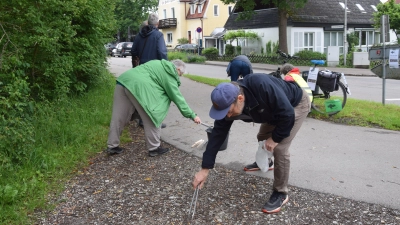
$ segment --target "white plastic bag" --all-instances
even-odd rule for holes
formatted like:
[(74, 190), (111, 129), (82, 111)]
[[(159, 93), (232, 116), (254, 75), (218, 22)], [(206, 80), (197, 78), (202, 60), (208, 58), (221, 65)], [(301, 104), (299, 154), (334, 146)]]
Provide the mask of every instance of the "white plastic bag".
[(269, 162), (271, 157), (272, 159), (273, 154), (272, 152), (265, 149), (265, 142), (266, 140), (262, 141), (259, 141), (259, 145), (258, 149), (256, 153), (256, 162), (258, 166), (261, 170), (263, 172), (267, 172), (269, 169)]

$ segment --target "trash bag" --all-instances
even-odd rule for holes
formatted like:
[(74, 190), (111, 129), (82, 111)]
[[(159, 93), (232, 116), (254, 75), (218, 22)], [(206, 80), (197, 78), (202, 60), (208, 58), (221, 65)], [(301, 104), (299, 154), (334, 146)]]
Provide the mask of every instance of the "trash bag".
[(269, 168), (269, 162), (273, 155), (273, 152), (269, 151), (266, 149), (265, 148), (265, 142), (266, 140), (262, 141), (259, 141), (259, 145), (258, 149), (256, 153), (256, 162), (258, 166), (261, 170), (263, 172), (268, 172)]

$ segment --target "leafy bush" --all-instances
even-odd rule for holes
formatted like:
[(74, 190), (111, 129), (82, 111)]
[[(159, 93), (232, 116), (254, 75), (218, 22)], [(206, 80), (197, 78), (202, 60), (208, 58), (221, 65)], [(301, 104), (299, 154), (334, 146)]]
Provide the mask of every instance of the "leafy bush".
[(189, 43), (189, 40), (187, 38), (183, 37), (184, 38), (181, 38), (177, 40), (178, 42), (178, 44), (185, 44)]
[(187, 53), (183, 52), (175, 51), (174, 52), (170, 51), (167, 54), (168, 60), (172, 60), (179, 59), (185, 61), (187, 57)]
[(241, 53), (241, 46), (236, 46), (236, 54), (240, 55)]
[(113, 37), (115, 21), (113, 12), (114, 8), (113, 3), (107, 0), (89, 1), (70, 1), (54, 0), (41, 4), (33, 4), (29, 1), (0, 1), (0, 11), (7, 11), (7, 13), (0, 13), (1, 38), (0, 45), (0, 53), (1, 57), (0, 72), (0, 162), (9, 165), (23, 163), (32, 149), (31, 146), (34, 141), (33, 127), (31, 118), (34, 111), (34, 105), (38, 102), (53, 102), (73, 96), (83, 94), (95, 85), (105, 79), (104, 74), (106, 67), (105, 43), (109, 42)]
[(212, 48), (207, 48), (202, 51), (202, 54), (207, 55), (217, 55), (219, 54), (219, 50), (217, 48), (211, 47)]
[(187, 56), (187, 60), (185, 61), (184, 59), (184, 62), (195, 63), (204, 63), (206, 61), (206, 57), (204, 56), (202, 56), (194, 54), (188, 54)]
[(230, 44), (226, 44), (225, 49), (225, 55), (234, 55), (234, 46), (233, 46)]
[(295, 56), (299, 56), (299, 58), (304, 59), (321, 59), (326, 60), (326, 54), (318, 52), (315, 52), (307, 50), (303, 50), (301, 51), (300, 51), (294, 54)]

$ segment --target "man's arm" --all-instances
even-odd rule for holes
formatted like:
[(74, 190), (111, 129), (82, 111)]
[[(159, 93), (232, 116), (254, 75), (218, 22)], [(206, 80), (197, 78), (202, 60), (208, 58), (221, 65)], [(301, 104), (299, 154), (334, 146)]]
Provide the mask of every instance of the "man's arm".
[(202, 168), (210, 169), (214, 168), (215, 161), (217, 154), (219, 150), (226, 138), (229, 133), (229, 131), (233, 122), (233, 120), (229, 121), (224, 119), (220, 120), (215, 120), (214, 122), (214, 126), (212, 130), (212, 132), (209, 136), (208, 144), (207, 145), (206, 150), (203, 154)]

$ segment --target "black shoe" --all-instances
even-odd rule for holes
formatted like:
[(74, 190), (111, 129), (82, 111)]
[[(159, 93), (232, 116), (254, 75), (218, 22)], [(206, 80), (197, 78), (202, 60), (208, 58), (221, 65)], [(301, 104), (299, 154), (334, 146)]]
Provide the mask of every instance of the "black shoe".
[(161, 126), (161, 128), (166, 128), (166, 124), (162, 123)]
[[(247, 165), (244, 167), (244, 171), (256, 171), (260, 170), (260, 169), (255, 161), (254, 163)], [(267, 170), (271, 170), (275, 169), (273, 167), (274, 164), (272, 159), (269, 159), (269, 169)]]
[(143, 123), (142, 119), (139, 119), (139, 126), (143, 127)]
[(151, 151), (149, 151), (149, 155), (150, 157), (154, 157), (160, 155), (161, 155), (168, 152), (169, 150), (169, 148), (165, 148), (159, 147), (155, 150)]
[(107, 148), (106, 152), (111, 155), (118, 154), (122, 153), (124, 150), (124, 149), (119, 147), (115, 147), (113, 148)]
[(280, 211), (282, 206), (287, 203), (289, 199), (287, 194), (282, 193), (274, 190), (268, 202), (263, 206), (262, 211), (269, 214), (276, 213)]

